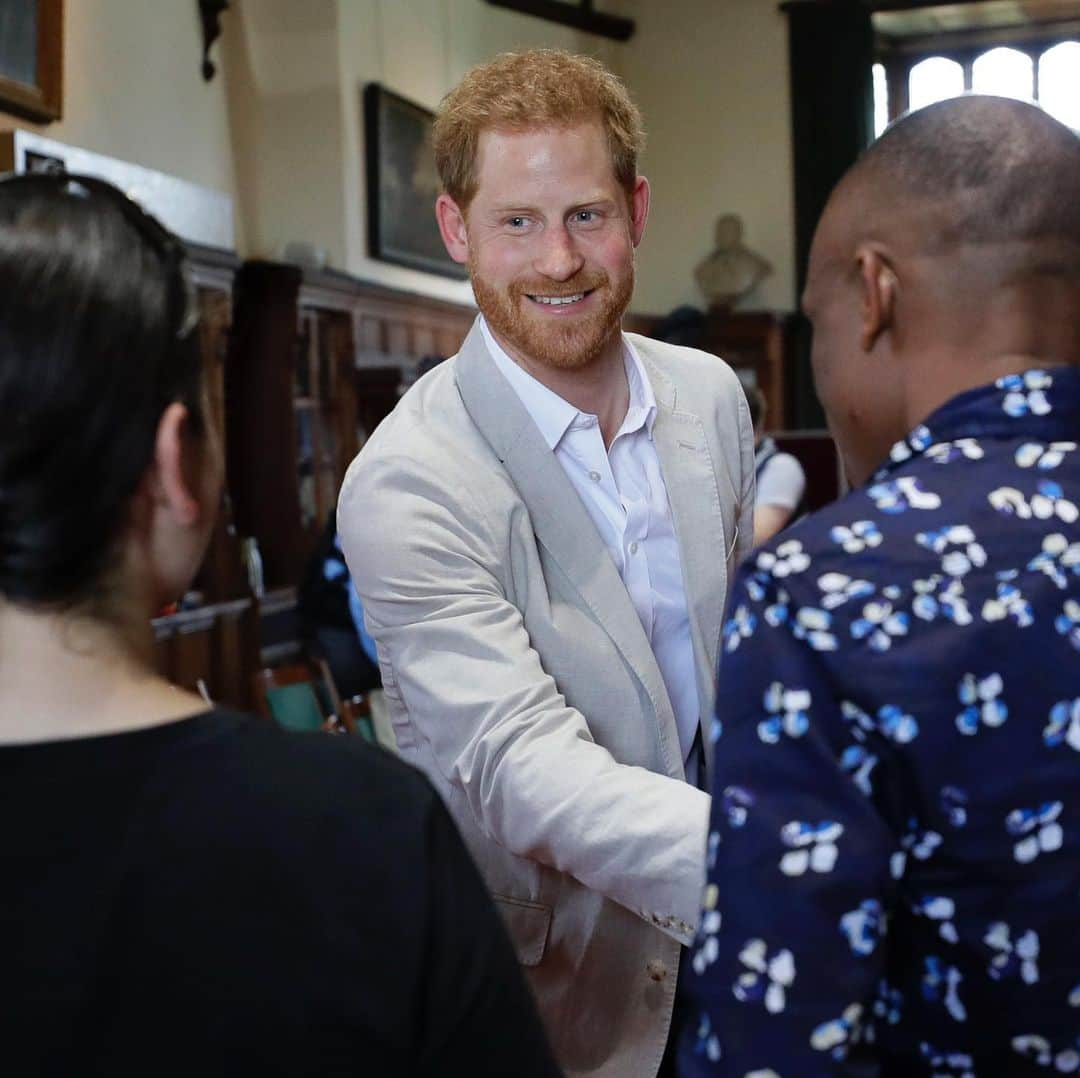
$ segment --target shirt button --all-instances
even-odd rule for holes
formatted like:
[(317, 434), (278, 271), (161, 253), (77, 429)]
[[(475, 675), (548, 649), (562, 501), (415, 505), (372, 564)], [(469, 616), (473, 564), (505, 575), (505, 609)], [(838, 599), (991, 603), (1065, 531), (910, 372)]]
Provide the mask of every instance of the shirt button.
[(637, 553), (638, 547), (638, 543), (635, 541), (630, 543), (629, 547), (629, 551), (632, 555)]
[(661, 982), (667, 977), (667, 967), (660, 959), (652, 959), (647, 962), (646, 966), (646, 970), (650, 979), (655, 982)]
[(601, 479), (601, 474), (597, 471), (589, 471), (589, 478), (593, 481), (598, 483)]

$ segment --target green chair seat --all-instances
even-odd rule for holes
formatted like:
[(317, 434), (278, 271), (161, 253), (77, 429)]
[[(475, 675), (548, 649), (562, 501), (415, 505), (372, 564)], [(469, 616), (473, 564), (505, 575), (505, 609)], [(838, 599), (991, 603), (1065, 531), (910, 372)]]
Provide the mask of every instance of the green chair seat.
[(299, 682), (276, 687), (267, 687), (266, 692), (267, 704), (275, 721), (286, 730), (302, 732), (317, 731), (323, 727), (324, 717), (314, 687), (310, 682)]

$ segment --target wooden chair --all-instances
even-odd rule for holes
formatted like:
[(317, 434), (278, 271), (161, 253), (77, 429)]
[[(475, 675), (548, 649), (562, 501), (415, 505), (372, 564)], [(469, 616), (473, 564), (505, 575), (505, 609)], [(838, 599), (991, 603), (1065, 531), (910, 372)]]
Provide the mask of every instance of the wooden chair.
[(301, 663), (258, 670), (253, 676), (253, 694), (258, 711), (287, 730), (302, 731), (352, 732), (350, 719), (345, 716), (345, 709), (325, 663), (317, 662), (313, 664)]
[(376, 743), (376, 739), (369, 701), (365, 694), (358, 694), (350, 699), (343, 701), (341, 715), (344, 724), (349, 733), (358, 734), (371, 743)]

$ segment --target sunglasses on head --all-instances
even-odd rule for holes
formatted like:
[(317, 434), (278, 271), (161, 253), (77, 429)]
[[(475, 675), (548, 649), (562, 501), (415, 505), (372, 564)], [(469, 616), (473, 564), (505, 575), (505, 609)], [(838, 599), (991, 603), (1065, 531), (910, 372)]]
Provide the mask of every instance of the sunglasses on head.
[(133, 199), (108, 182), (96, 177), (57, 171), (0, 175), (0, 191), (25, 189), (29, 192), (49, 190), (84, 199), (100, 197), (112, 205), (158, 257), (174, 281), (179, 280), (182, 299), (177, 320), (176, 338), (182, 340), (189, 336), (199, 321), (198, 303), (194, 285), (186, 269), (186, 250), (179, 239)]

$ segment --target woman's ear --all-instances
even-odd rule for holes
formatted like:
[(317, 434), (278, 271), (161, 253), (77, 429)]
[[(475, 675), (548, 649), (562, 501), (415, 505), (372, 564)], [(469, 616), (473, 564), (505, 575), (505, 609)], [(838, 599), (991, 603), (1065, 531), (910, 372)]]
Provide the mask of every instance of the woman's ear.
[(204, 556), (216, 516), (221, 487), (215, 436), (212, 427), (194, 424), (189, 407), (174, 401), (161, 414), (155, 435), (153, 455), (133, 504), (136, 541), (133, 548), (141, 559), (150, 591), (157, 607), (174, 599), (189, 587)]
[(155, 438), (152, 489), (152, 495), (156, 509), (168, 512), (179, 525), (190, 527), (199, 521), (204, 511), (199, 498), (199, 482), (197, 476), (196, 448), (192, 443), (191, 420), (188, 407), (178, 401), (167, 406), (160, 419)]

